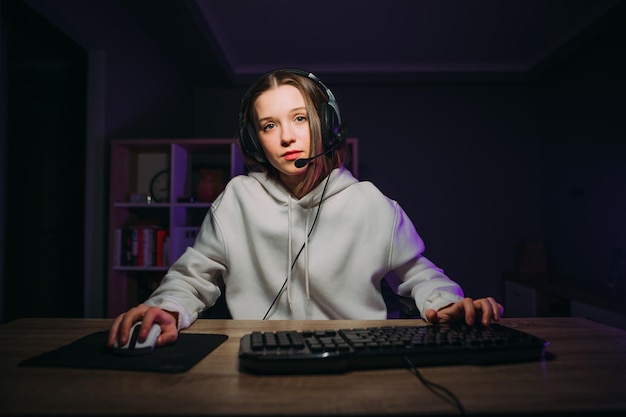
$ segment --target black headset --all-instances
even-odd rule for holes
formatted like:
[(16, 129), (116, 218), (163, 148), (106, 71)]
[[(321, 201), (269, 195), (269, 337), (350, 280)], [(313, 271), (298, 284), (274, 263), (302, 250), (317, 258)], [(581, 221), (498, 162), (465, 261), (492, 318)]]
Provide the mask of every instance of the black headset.
[[(332, 146), (336, 147), (345, 141), (345, 129), (342, 123), (337, 102), (331, 90), (316, 76), (312, 73), (298, 69), (282, 69), (271, 72), (278, 72), (282, 71), (299, 75), (313, 80), (324, 93), (328, 99), (328, 102), (323, 102), (317, 110), (320, 118), (323, 148), (327, 152)], [(245, 121), (245, 117), (250, 105), (251, 95), (260, 80), (259, 78), (248, 90), (242, 99), (239, 112), (240, 133), (240, 140), (241, 146), (244, 152), (261, 164), (265, 164), (269, 163), (259, 142), (254, 124)]]

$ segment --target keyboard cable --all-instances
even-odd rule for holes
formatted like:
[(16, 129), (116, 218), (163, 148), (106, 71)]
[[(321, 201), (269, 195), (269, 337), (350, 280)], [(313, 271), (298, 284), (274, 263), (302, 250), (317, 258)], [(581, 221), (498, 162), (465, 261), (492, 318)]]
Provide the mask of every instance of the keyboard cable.
[(413, 374), (421, 381), (424, 386), (436, 395), (441, 398), (447, 402), (452, 403), (459, 411), (461, 415), (465, 415), (465, 410), (463, 405), (456, 395), (448, 389), (444, 387), (425, 378), (418, 369), (411, 361), (407, 356), (403, 356), (405, 361), (409, 366), (408, 370)]

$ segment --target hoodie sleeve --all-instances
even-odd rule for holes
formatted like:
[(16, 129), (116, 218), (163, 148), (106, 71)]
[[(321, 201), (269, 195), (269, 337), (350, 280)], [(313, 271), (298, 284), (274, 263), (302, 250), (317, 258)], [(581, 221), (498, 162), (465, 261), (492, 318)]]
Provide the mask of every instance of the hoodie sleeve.
[(220, 279), (226, 269), (224, 258), (224, 248), (223, 241), (213, 215), (210, 211), (202, 225), (194, 246), (188, 248), (169, 269), (158, 287), (150, 296), (145, 304), (159, 307), (166, 310), (179, 312), (178, 330), (189, 327), (198, 317), (203, 310), (213, 305), (222, 294), (219, 285)]
[(399, 279), (398, 294), (402, 296), (413, 297), (423, 319), (427, 309), (437, 310), (462, 299), (464, 295), (460, 285), (447, 277), (441, 269), (423, 255), (425, 245), (408, 216), (396, 202), (395, 204), (396, 216), (395, 227), (393, 231), (390, 260), (392, 268)]

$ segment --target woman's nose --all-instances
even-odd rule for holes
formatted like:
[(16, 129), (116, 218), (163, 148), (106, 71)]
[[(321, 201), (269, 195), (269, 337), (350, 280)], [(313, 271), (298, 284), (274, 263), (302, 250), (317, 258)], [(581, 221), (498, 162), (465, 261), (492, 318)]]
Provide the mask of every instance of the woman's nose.
[(290, 127), (286, 126), (282, 128), (281, 137), (281, 141), (284, 145), (288, 145), (292, 143), (295, 139), (293, 130)]

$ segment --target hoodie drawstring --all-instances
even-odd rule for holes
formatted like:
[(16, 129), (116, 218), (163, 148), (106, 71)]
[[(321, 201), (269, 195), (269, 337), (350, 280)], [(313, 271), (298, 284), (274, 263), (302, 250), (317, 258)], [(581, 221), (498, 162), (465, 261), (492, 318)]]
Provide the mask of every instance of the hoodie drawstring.
[[(292, 304), (291, 286), (292, 276), (292, 233), (293, 229), (292, 202), (292, 198), (289, 194), (288, 199), (288, 257), (287, 286), (287, 297), (290, 310), (293, 311)], [(310, 213), (310, 207), (306, 212), (304, 228), (304, 262), (305, 284), (307, 302), (310, 302), (309, 260), (308, 250), (309, 236), (308, 229), (309, 231)], [(311, 196), (311, 205), (313, 202), (313, 196)]]
[(310, 213), (313, 201), (313, 196), (311, 196), (309, 208), (306, 212), (304, 231), (305, 258), (305, 281), (306, 293), (307, 301), (310, 301), (309, 274), (309, 265), (308, 246), (309, 238), (308, 234)]
[(287, 295), (288, 303), (290, 311), (292, 311), (291, 286), (291, 275), (292, 267), (291, 269), (292, 259), (292, 200), (291, 195), (288, 195), (288, 258), (287, 269), (288, 267), (287, 276)]

